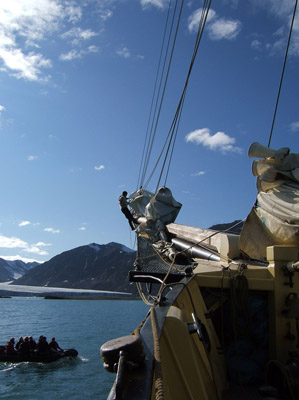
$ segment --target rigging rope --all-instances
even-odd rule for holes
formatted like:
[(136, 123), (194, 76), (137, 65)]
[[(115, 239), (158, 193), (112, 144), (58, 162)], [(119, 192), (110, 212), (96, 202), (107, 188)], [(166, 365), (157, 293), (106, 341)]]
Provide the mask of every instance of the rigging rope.
[[(148, 141), (146, 154), (144, 162), (142, 177), (140, 181), (140, 186), (144, 186), (143, 184), (148, 166), (151, 153), (157, 129), (157, 127), (161, 111), (167, 83), (172, 59), (175, 45), (180, 17), (178, 19), (175, 36), (174, 36), (171, 53), (169, 57), (168, 66), (166, 73), (163, 89), (162, 93), (160, 98), (160, 94), (162, 86), (166, 63), (167, 59), (173, 30), (175, 19), (178, 2), (178, 0), (176, 0), (171, 25), (169, 32), (168, 40), (165, 52), (163, 67), (161, 73), (159, 88), (158, 92), (156, 96), (156, 103), (154, 113), (152, 117), (151, 132)], [(160, 56), (161, 58), (165, 42), (165, 36), (167, 28), (169, 16), (167, 16), (162, 46)], [(170, 12), (171, 4), (171, 0), (170, 0), (168, 13)], [(157, 71), (157, 80), (159, 73), (160, 65)], [(160, 104), (158, 108), (158, 105), (159, 97), (160, 99)], [(182, 0), (181, 8), (184, 1)], [(153, 96), (155, 96), (155, 90)]]
[[(174, 147), (176, 140), (179, 125), (182, 111), (185, 99), (187, 88), (198, 50), (207, 18), (211, 3), (211, 0), (205, 0), (202, 12), (197, 34), (193, 52), (188, 72), (180, 99), (170, 129), (168, 133), (161, 152), (153, 169), (145, 185), (147, 186), (153, 175), (158, 165), (167, 145), (167, 149), (165, 154), (163, 163), (158, 181), (156, 188), (156, 193), (159, 187), (167, 160), (169, 156), (169, 161), (165, 181), (165, 185), (166, 183), (172, 158)], [(180, 13), (178, 20), (180, 19), (181, 15), (181, 10)], [(181, 8), (183, 4), (182, 1)]]
[[(162, 60), (163, 50), (165, 45), (166, 35), (170, 13), (171, 8), (172, 0), (169, 0), (169, 6), (166, 20), (165, 25), (160, 53), (158, 65), (153, 93), (148, 121), (143, 151), (141, 161), (141, 166), (144, 162), (143, 170), (141, 176), (141, 167), (140, 168), (138, 180), (137, 184), (137, 188), (143, 185), (144, 177), (146, 172), (146, 168), (147, 162), (145, 161), (149, 156), (149, 143), (151, 142), (152, 130), (151, 126), (151, 133), (149, 136), (150, 128), (150, 123), (152, 118), (154, 120), (156, 114), (157, 106), (158, 99), (160, 95), (161, 85), (165, 67), (166, 59), (164, 59), (163, 68), (161, 74), (160, 82), (157, 96), (156, 93), (160, 69)], [(155, 97), (157, 97), (156, 103), (154, 110), (154, 114), (153, 111), (154, 101)], [(166, 54), (168, 53), (169, 43), (169, 39), (166, 50)], [(147, 146), (147, 151), (146, 149)]]
[[(182, 111), (184, 104), (187, 88), (196, 57), (204, 29), (208, 14), (211, 3), (211, 0), (205, 2), (202, 12), (197, 34), (196, 40), (192, 57), (184, 88), (180, 100), (177, 110), (175, 118), (176, 122), (176, 127), (173, 131), (172, 138), (173, 136), (173, 142), (166, 175), (164, 184), (166, 187), (166, 184), (170, 167), (175, 144), (177, 136), (178, 129), (180, 122)], [(156, 191), (157, 191), (159, 186), (162, 175), (170, 147), (171, 143), (169, 142), (168, 150), (165, 156), (165, 161), (163, 165)]]
[(273, 132), (276, 116), (279, 101), (282, 84), (286, 65), (288, 54), (289, 46), (290, 44), (293, 27), (296, 13), (297, 5), (298, 0), (295, 0), (295, 4), (293, 14), (288, 40), (286, 50), (283, 67), (277, 97), (275, 107), (270, 134), (268, 143), (268, 147), (270, 147)]

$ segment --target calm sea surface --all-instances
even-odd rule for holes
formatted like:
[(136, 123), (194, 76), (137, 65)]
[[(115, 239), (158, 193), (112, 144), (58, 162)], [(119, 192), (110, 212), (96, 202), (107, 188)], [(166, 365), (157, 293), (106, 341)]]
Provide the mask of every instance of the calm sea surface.
[(102, 343), (111, 339), (128, 334), (137, 327), (148, 311), (148, 307), (141, 301), (97, 300), (47, 300), (40, 298), (13, 297), (9, 299), (0, 299), (0, 319), (1, 323), (0, 336), (0, 344), (5, 344), (10, 337), (15, 337), (31, 335), (36, 339), (42, 334), (49, 339), (54, 336), (62, 348), (76, 348), (80, 356), (74, 360), (61, 360), (48, 364), (22, 363), (18, 364), (6, 363), (0, 363), (0, 399), (23, 400), (47, 400), (51, 399), (78, 400), (86, 399), (99, 400), (106, 399), (115, 376), (104, 370), (99, 350)]

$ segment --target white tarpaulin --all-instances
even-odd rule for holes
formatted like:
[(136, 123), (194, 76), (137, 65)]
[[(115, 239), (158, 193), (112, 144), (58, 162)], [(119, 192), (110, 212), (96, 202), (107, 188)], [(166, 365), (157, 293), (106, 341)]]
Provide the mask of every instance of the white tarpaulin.
[(240, 250), (251, 258), (266, 259), (266, 246), (277, 245), (293, 245), (299, 247), (299, 154), (289, 153), (289, 148), (283, 148), (277, 151), (265, 147), (255, 142), (249, 149), (249, 156), (254, 157), (263, 157), (263, 160), (254, 160), (252, 167), (253, 174), (257, 177), (257, 188), (258, 190), (257, 201), (245, 223), (240, 238)]
[(174, 199), (170, 190), (165, 187), (161, 187), (155, 195), (147, 190), (140, 189), (133, 193), (129, 197), (130, 203), (130, 207), (134, 210), (138, 217), (144, 216), (147, 220), (156, 221), (160, 220), (165, 224), (174, 222), (178, 214), (182, 204), (178, 202)]
[(169, 188), (163, 187), (158, 190), (158, 191), (152, 198), (146, 207), (145, 212), (145, 216), (148, 220), (152, 220), (156, 221), (159, 220), (166, 224), (174, 222), (181, 208), (182, 204), (178, 202), (174, 199)]
[(145, 232), (153, 238), (153, 241), (161, 239), (166, 240), (168, 235), (165, 232), (165, 225), (174, 222), (179, 212), (182, 205), (174, 199), (170, 190), (165, 187), (160, 188), (156, 194), (140, 189), (129, 196), (130, 201), (130, 205), (138, 217), (144, 217), (146, 221), (141, 223), (137, 229), (137, 232)]
[(142, 189), (139, 189), (131, 194), (129, 197), (129, 202), (130, 206), (134, 211), (136, 213), (137, 217), (141, 217), (145, 216), (145, 209), (148, 204), (154, 195), (153, 193)]

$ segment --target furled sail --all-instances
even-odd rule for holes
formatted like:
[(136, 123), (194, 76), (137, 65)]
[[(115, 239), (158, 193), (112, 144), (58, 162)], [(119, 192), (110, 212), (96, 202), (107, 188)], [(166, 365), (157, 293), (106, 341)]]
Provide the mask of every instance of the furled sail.
[(257, 200), (249, 215), (243, 227), (240, 238), (240, 248), (243, 253), (253, 259), (266, 259), (266, 247), (273, 245), (293, 245), (299, 247), (299, 154), (290, 153), (290, 148), (282, 148), (278, 150), (274, 150), (261, 145), (255, 141), (250, 147), (248, 153), (249, 157), (262, 158), (252, 162), (252, 172), (257, 178), (257, 187), (258, 191)]
[[(182, 204), (175, 200), (170, 189), (165, 187), (161, 187), (156, 194), (140, 189), (130, 195), (130, 206), (135, 212), (140, 224), (137, 229), (137, 233), (146, 232), (155, 241), (160, 239), (167, 240), (165, 229), (165, 225), (174, 222), (181, 208)], [(159, 235), (155, 238), (153, 238), (154, 235)]]

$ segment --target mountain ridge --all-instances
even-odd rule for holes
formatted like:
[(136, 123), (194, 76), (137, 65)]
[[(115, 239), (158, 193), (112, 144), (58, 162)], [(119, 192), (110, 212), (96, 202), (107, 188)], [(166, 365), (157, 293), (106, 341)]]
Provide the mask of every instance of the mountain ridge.
[(137, 293), (135, 286), (130, 284), (127, 278), (129, 270), (133, 269), (136, 255), (136, 252), (119, 243), (111, 242), (105, 245), (93, 243), (72, 249), (55, 256), (48, 261), (30, 270), (14, 282), (15, 285), (43, 286), (54, 287), (60, 287), (78, 289), (85, 289), (104, 290), (133, 293)]
[(7, 282), (13, 280), (15, 280), (24, 275), (26, 272), (40, 264), (37, 262), (27, 262), (27, 263), (21, 260), (7, 260), (4, 258), (0, 258), (0, 282)]

